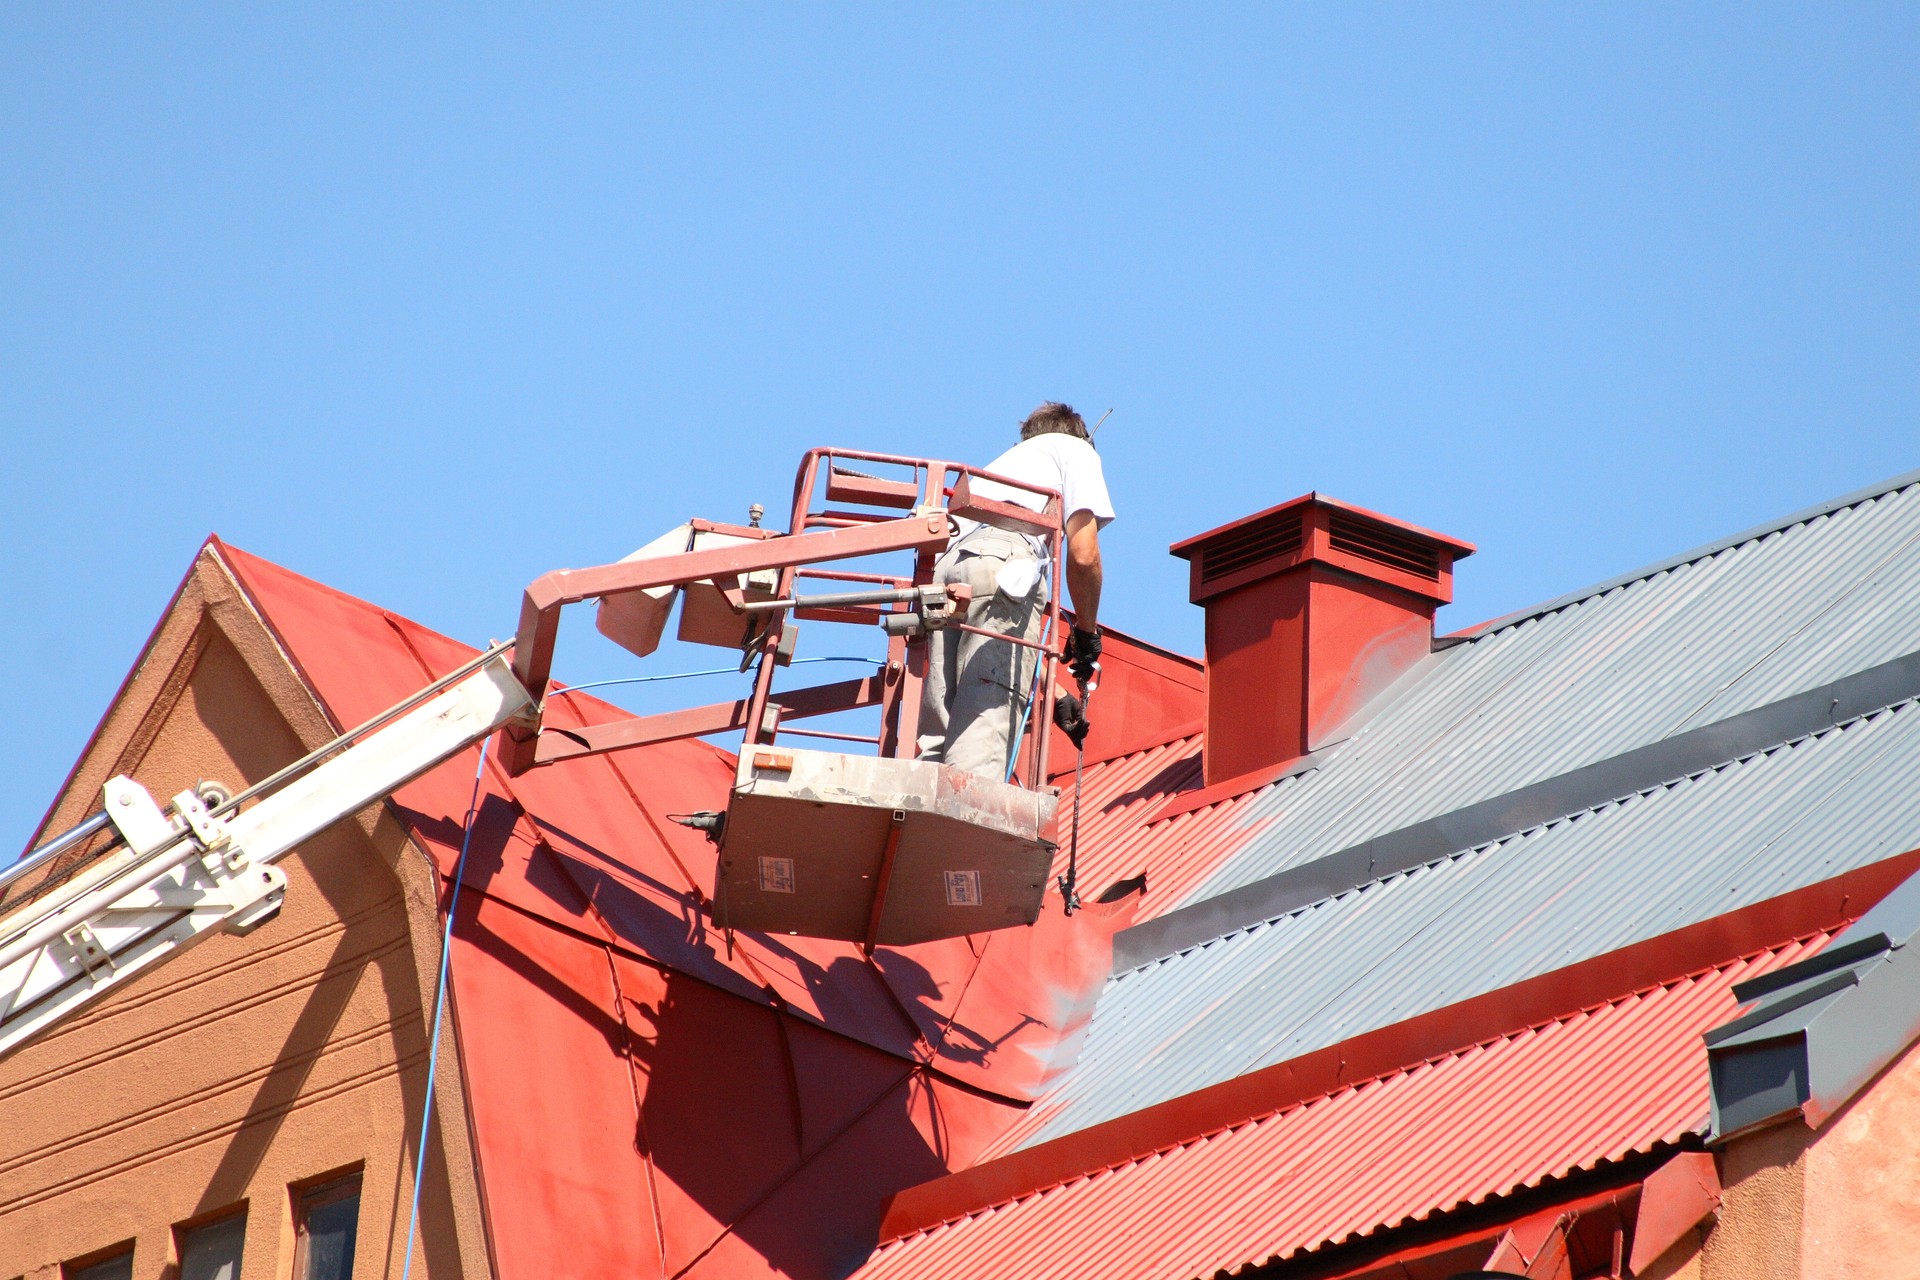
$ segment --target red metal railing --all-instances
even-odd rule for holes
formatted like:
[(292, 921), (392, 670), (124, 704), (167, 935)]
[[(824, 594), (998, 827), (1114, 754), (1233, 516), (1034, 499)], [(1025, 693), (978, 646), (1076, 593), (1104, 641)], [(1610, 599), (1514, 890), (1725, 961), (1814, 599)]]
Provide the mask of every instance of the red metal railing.
[[(936, 561), (949, 542), (955, 517), (986, 521), (1043, 539), (1056, 581), (1046, 600), (1040, 642), (994, 637), (1036, 651), (1038, 659), (1015, 775), (1030, 786), (1045, 782), (1048, 738), (1045, 728), (1055, 686), (1064, 521), (1057, 492), (952, 462), (853, 450), (817, 448), (804, 455), (797, 476), (787, 533), (701, 521), (696, 526), (752, 539), (744, 544), (546, 574), (526, 588), (515, 649), (514, 672), (539, 704), (546, 695), (561, 613), (566, 605), (649, 588), (712, 581), (724, 591), (744, 573), (778, 570), (777, 600), (792, 600), (800, 578), (899, 589), (931, 585)], [(795, 690), (773, 690), (781, 642), (792, 619), (871, 627), (909, 603), (782, 608), (760, 614), (766, 625), (752, 640), (753, 690), (743, 699), (576, 728), (526, 724), (509, 729), (502, 757), (515, 775), (543, 764), (657, 742), (738, 730), (746, 747), (774, 743), (784, 721), (877, 706), (881, 729), (872, 737), (789, 730), (803, 736), (875, 743), (882, 756), (914, 755), (925, 675), (927, 635), (889, 635), (885, 665), (871, 677)], [(976, 479), (987, 479), (1042, 499), (1041, 512), (973, 494)], [(911, 570), (894, 574), (822, 566), (878, 555), (912, 555)], [(903, 478), (868, 475), (860, 466), (892, 469)]]

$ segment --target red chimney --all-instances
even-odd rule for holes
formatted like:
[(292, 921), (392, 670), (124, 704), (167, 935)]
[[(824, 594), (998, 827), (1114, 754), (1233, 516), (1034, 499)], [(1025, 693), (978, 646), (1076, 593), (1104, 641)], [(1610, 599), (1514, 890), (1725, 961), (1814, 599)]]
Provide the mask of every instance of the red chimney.
[(1452, 564), (1475, 551), (1472, 545), (1310, 492), (1302, 497), (1174, 544), (1169, 550), (1191, 563), (1190, 599), (1206, 610), (1207, 707), (1204, 776), (1207, 787), (1278, 767), (1325, 743), (1327, 735), (1431, 648), (1435, 610), (1451, 599)]

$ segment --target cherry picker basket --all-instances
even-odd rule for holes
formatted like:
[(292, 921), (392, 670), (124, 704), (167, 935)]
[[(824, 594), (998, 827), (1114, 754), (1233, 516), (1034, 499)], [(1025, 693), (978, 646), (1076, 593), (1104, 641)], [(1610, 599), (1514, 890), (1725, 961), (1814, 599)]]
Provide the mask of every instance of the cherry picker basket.
[[(560, 610), (567, 604), (598, 600), (601, 630), (640, 656), (653, 651), (677, 602), (683, 640), (742, 648), (753, 691), (736, 701), (566, 730), (534, 725), (510, 733), (505, 756), (513, 771), (652, 742), (735, 731), (742, 735), (737, 772), (724, 812), (702, 821), (718, 846), (713, 919), (723, 927), (901, 945), (1030, 924), (1039, 914), (1055, 847), (1046, 837), (1058, 800), (1047, 780), (1046, 708), (1051, 708), (1060, 620), (1057, 592), (1047, 591), (1039, 640), (993, 634), (995, 640), (1033, 650), (1033, 690), (1024, 705), (1028, 724), (1007, 779), (978, 776), (914, 757), (929, 636), (948, 626), (966, 630), (966, 588), (934, 584), (934, 567), (960, 520), (990, 524), (1031, 537), (1053, 566), (1061, 562), (1063, 524), (1059, 494), (952, 462), (818, 448), (802, 459), (788, 531), (691, 520), (617, 564), (548, 574), (528, 588), (515, 653), (515, 672), (537, 699), (546, 693)], [(800, 621), (882, 628), (887, 657), (869, 677), (800, 689), (774, 689), (777, 675), (796, 652)], [(870, 736), (799, 728), (795, 720), (864, 707), (878, 709), (879, 731)], [(856, 740), (866, 752), (794, 749), (791, 739)], [(891, 573), (868, 567), (884, 554), (911, 560)], [(862, 568), (829, 567), (852, 559)]]

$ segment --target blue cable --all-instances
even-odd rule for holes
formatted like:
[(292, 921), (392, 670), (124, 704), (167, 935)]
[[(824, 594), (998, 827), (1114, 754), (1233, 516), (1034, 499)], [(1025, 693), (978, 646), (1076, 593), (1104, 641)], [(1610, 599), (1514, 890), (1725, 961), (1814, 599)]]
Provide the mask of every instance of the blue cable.
[(1029, 694), (1014, 729), (1014, 733), (1009, 753), (1008, 767), (1004, 781), (1011, 782), (1017, 769), (1019, 747), (1024, 738), (1024, 728), (1031, 715), (1037, 693), (1038, 675), (1038, 660), (1030, 683)]
[(410, 1276), (425, 1167), (430, 1121), (433, 1114), (440, 1031), (449, 971), (450, 945), (462, 880), (477, 812), (486, 759), (491, 736), (482, 743), (443, 933), (430, 1037), (429, 1071), (418, 1144), (416, 1150), (415, 1172), (403, 1280)]

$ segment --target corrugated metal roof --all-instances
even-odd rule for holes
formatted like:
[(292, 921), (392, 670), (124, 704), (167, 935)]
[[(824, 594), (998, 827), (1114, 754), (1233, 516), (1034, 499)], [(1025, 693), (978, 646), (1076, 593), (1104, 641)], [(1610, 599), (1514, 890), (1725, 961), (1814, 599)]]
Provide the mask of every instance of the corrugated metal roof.
[(1098, 1003), (1079, 1063), (999, 1147), (1030, 1145), (1486, 991), (1703, 920), (1920, 846), (1920, 792), (1911, 783), (1920, 761), (1920, 704), (1909, 702), (1826, 732), (1350, 892), (1113, 979)]
[(1206, 898), (1366, 839), (1603, 759), (1920, 650), (1920, 483), (1901, 488), (1473, 637), (1431, 655), (1403, 677), (1318, 769), (1276, 785), (1244, 805), (1243, 822), (1269, 824), (1240, 853), (1187, 897)]
[[(1563, 819), (1325, 901), (1112, 981), (1097, 1005), (1079, 1065), (1037, 1105), (1006, 1145), (1028, 1145), (1567, 963), (1627, 945), (1920, 845), (1919, 714), (1906, 705), (1577, 816)], [(1093, 857), (1111, 877), (1148, 871), (1149, 913), (1203, 901), (1403, 827), (1567, 773), (1920, 651), (1920, 483), (1910, 476), (1863, 494), (1487, 628), (1423, 661), (1326, 752), (1323, 766), (1242, 798), (1141, 828), (1116, 819)]]
[[(1287, 1258), (1513, 1192), (1677, 1141), (1704, 1126), (1708, 1101), (1702, 1031), (1734, 1010), (1733, 984), (1807, 955), (1824, 941), (1824, 934), (1468, 1048), (1037, 1193), (888, 1244), (857, 1274), (863, 1280), (932, 1276), (1023, 1277), (1127, 1276), (1135, 1280), (1185, 1280)], [(1445, 1141), (1408, 1141), (1412, 1134), (1445, 1135)]]

